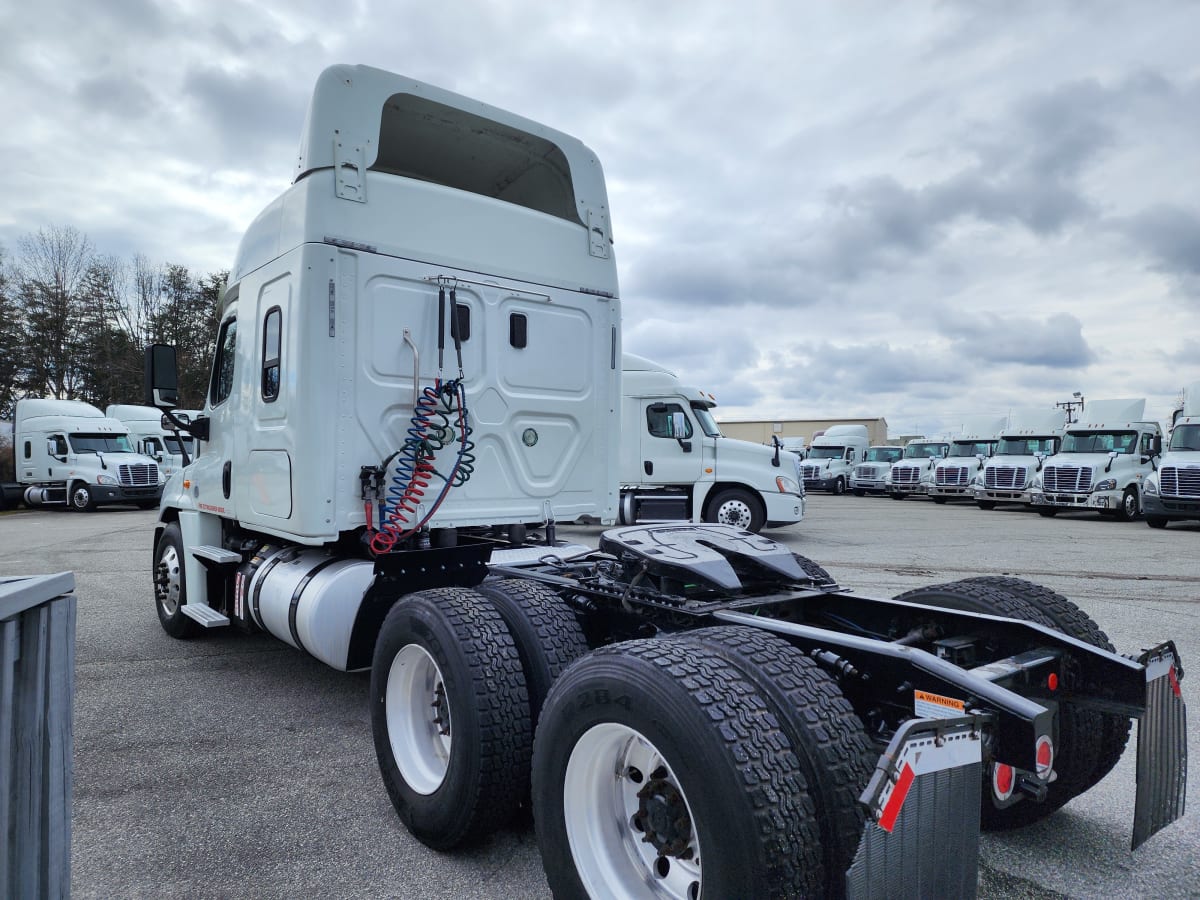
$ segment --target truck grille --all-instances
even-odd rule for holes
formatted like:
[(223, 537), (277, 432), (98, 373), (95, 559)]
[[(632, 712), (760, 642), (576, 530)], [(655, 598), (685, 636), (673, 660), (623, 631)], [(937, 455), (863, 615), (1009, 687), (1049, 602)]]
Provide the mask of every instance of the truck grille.
[(883, 472), (879, 467), (871, 465), (861, 465), (855, 468), (856, 477), (862, 479), (877, 479), (881, 477)]
[(959, 466), (942, 466), (935, 471), (935, 482), (937, 485), (954, 486), (964, 486), (968, 485), (970, 478), (970, 471), (969, 467)]
[(1043, 487), (1046, 492), (1061, 492), (1084, 493), (1090, 491), (1093, 478), (1093, 471), (1091, 467), (1062, 466), (1047, 466), (1043, 473)]
[(892, 480), (894, 485), (914, 485), (920, 482), (920, 468), (909, 466), (893, 466), (892, 471)]
[(1014, 489), (1019, 490), (1024, 488), (1026, 484), (1026, 469), (1022, 467), (997, 465), (987, 467), (985, 471), (984, 483), (986, 488), (993, 489)]
[(1175, 466), (1166, 466), (1160, 469), (1160, 489), (1161, 493), (1177, 497), (1193, 497), (1200, 498), (1200, 466), (1179, 467)]
[(821, 467), (818, 463), (812, 465), (806, 465), (802, 466), (802, 477), (806, 480), (819, 480)]
[(124, 486), (158, 486), (158, 466), (151, 464), (121, 464), (118, 471), (120, 484)]

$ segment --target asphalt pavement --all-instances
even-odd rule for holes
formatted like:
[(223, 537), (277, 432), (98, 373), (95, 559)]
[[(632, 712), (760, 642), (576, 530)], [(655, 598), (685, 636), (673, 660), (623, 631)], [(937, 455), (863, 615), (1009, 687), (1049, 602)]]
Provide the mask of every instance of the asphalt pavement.
[[(74, 571), (78, 596), (72, 885), (74, 897), (272, 897), (539, 898), (549, 896), (531, 824), (521, 821), (469, 849), (438, 854), (412, 839), (394, 814), (378, 773), (370, 734), (366, 674), (341, 674), (272, 638), (219, 630), (193, 641), (176, 641), (162, 631), (155, 615), (149, 574), (155, 512), (106, 508), (86, 515), (46, 510), (0, 513), (0, 576)], [(984, 512), (971, 505), (812, 495), (805, 522), (766, 533), (822, 564), (836, 579), (860, 593), (890, 596), (912, 587), (981, 574), (1013, 574), (1039, 581), (1072, 598), (1101, 625), (1121, 652), (1132, 653), (1166, 638), (1175, 639), (1188, 672), (1200, 664), (1200, 524), (1174, 525), (1162, 531), (1082, 513), (1047, 519), (1018, 507)], [(1200, 895), (1200, 816), (1194, 810), (1132, 854), (1128, 849), (1133, 813), (1135, 756), (1132, 743), (1123, 760), (1101, 784), (1030, 829), (981, 837), (981, 898), (1180, 897)], [(595, 546), (601, 528), (560, 528), (560, 536)], [(1200, 710), (1200, 675), (1183, 679), (1185, 699)], [(1200, 758), (1195, 711), (1187, 734), (1191, 757)]]

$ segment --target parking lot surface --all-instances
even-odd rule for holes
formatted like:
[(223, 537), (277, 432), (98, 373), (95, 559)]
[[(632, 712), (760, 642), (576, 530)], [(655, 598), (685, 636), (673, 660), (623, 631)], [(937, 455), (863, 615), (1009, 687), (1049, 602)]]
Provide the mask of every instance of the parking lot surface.
[[(74, 571), (79, 602), (77, 639), (72, 893), (76, 897), (357, 897), (464, 898), (549, 896), (530, 823), (515, 823), (478, 846), (448, 854), (431, 851), (410, 837), (393, 812), (379, 776), (370, 734), (366, 674), (342, 674), (267, 636), (248, 637), (224, 628), (189, 643), (167, 637), (155, 616), (149, 572), (155, 513), (112, 508), (86, 514), (38, 510), (0, 514), (0, 576)], [(912, 587), (982, 574), (1013, 574), (1043, 583), (1073, 599), (1102, 626), (1120, 652), (1133, 653), (1169, 637), (1177, 642), (1185, 669), (1184, 694), (1192, 708), (1188, 756), (1199, 760), (1200, 639), (1200, 524), (1174, 525), (1163, 531), (1080, 513), (1046, 519), (1018, 507), (985, 512), (968, 505), (813, 495), (802, 524), (765, 533), (822, 564), (838, 581), (860, 593), (890, 596)], [(1179, 897), (1200, 895), (1200, 816), (1194, 810), (1132, 854), (1128, 849), (1134, 802), (1133, 742), (1120, 764), (1100, 785), (1034, 827), (981, 837), (980, 897)], [(560, 536), (595, 546), (602, 528), (560, 528)]]

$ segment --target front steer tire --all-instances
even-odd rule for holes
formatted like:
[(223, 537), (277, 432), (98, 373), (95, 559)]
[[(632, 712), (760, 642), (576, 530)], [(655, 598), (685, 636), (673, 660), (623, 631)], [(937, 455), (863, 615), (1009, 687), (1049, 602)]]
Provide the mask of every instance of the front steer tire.
[(766, 512), (761, 501), (750, 492), (739, 488), (728, 488), (718, 492), (708, 503), (704, 518), (706, 522), (729, 525), (756, 533), (762, 530), (766, 520)]
[(155, 547), (153, 577), (156, 610), (161, 626), (168, 635), (178, 639), (187, 639), (195, 637), (203, 630), (200, 624), (183, 613), (183, 607), (188, 602), (184, 564), (184, 547), (179, 524), (174, 522), (164, 528)]
[(417, 839), (434, 849), (448, 849), (483, 836), (505, 824), (528, 794), (531, 734), (528, 693), (517, 648), (500, 615), (489, 600), (466, 588), (440, 588), (413, 593), (400, 599), (386, 616), (376, 642), (369, 691), (374, 742), (383, 780), (399, 817)]
[(96, 508), (95, 498), (86, 482), (76, 482), (71, 484), (69, 495), (71, 509), (77, 512), (93, 512)]
[(704, 897), (812, 897), (823, 893), (826, 876), (813, 804), (797, 759), (761, 691), (715, 651), (677, 640), (653, 638), (613, 645), (583, 656), (558, 679), (544, 708), (534, 747), (533, 800), (536, 832), (546, 876), (555, 898), (698, 898), (702, 879)]

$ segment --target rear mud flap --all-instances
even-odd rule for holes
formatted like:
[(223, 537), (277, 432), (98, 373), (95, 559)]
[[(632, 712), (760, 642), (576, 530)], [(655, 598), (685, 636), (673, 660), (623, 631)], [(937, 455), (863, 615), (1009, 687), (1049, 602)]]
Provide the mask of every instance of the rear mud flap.
[(1186, 707), (1180, 689), (1182, 671), (1173, 642), (1168, 642), (1144, 653), (1138, 661), (1146, 667), (1146, 710), (1138, 723), (1137, 790), (1131, 849), (1136, 849), (1155, 833), (1182, 816), (1185, 808), (1187, 757)]
[(951, 718), (910, 720), (896, 733), (860, 800), (868, 809), (868, 818), (855, 859), (846, 875), (846, 893), (849, 900), (872, 898), (941, 897), (974, 898), (977, 894), (979, 829), (982, 778), (981, 741), (982, 716), (962, 716)]

